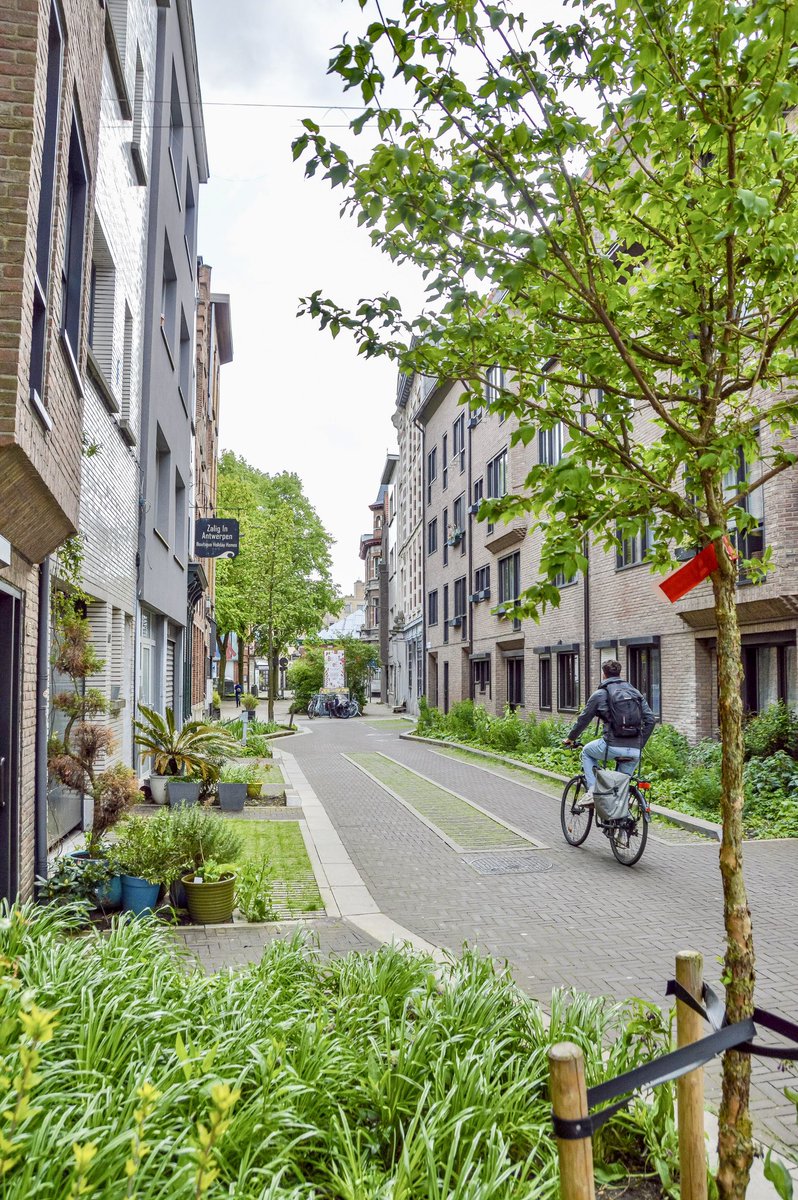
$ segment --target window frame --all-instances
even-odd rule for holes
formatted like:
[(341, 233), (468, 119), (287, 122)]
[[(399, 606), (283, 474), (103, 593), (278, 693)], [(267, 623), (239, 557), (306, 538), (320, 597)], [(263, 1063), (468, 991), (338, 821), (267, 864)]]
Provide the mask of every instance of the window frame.
[[(579, 650), (557, 653), (557, 712), (569, 712), (578, 711), (580, 691), (580, 673)], [(573, 669), (569, 672), (566, 670), (569, 666)]]
[(544, 711), (552, 711), (553, 699), (553, 685), (552, 654), (538, 656), (539, 669), (538, 674), (538, 683), (539, 708)]
[(627, 679), (645, 698), (655, 716), (661, 719), (661, 659), (660, 646), (654, 643), (627, 646)]
[(437, 517), (432, 517), (427, 524), (427, 556), (437, 552), (438, 545), (437, 540)]
[(525, 707), (525, 659), (520, 655), (506, 658), (506, 687), (507, 705), (513, 711), (520, 707)]
[(508, 456), (508, 450), (506, 446), (486, 464), (485, 476), (487, 487), (487, 498), (501, 498), (507, 494)]
[(427, 623), (428, 627), (433, 627), (438, 625), (439, 618), (438, 607), (438, 588), (428, 591), (427, 602)]

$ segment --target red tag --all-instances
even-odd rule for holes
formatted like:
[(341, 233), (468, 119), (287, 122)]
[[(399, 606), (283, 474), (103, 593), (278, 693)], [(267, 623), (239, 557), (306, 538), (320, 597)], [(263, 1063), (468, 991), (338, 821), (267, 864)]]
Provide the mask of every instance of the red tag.
[(714, 543), (709, 543), (705, 548), (673, 574), (663, 581), (659, 586), (665, 595), (672, 603), (681, 598), (692, 590), (707, 578), (718, 566), (717, 557)]

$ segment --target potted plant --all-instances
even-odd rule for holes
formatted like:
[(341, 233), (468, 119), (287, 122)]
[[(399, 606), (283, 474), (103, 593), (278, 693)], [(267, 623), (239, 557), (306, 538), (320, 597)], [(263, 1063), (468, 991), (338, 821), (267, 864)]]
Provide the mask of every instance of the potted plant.
[(219, 779), (218, 788), (219, 801), (221, 809), (225, 811), (242, 811), (249, 791), (247, 786), (257, 781), (257, 772), (252, 764), (237, 764), (227, 763), (222, 768)]
[(94, 890), (88, 898), (94, 898), (97, 907), (105, 909), (120, 907), (122, 900), (121, 876), (114, 874), (108, 858), (108, 847), (93, 830), (85, 834), (85, 849), (71, 852), (67, 857), (71, 858), (85, 874), (87, 885), (94, 885)]
[[(195, 802), (199, 794), (200, 783), (212, 782), (218, 775), (218, 766), (213, 760), (218, 754), (229, 753), (234, 743), (223, 729), (197, 720), (188, 721), (180, 729), (176, 727), (173, 710), (167, 707), (165, 717), (148, 707), (140, 704), (139, 711), (143, 718), (134, 722), (137, 743), (141, 749), (141, 758), (153, 757), (153, 770), (150, 776), (150, 789), (155, 803), (164, 803), (167, 798), (167, 781), (191, 775), (192, 790), (196, 788)], [(181, 801), (174, 799), (176, 803), (187, 801), (185, 795)]]
[(139, 816), (132, 816), (121, 826), (118, 839), (109, 849), (109, 859), (113, 867), (121, 876), (123, 910), (139, 915), (151, 911), (157, 903), (163, 885), (168, 885), (178, 874), (181, 866), (170, 829), (162, 822)]
[(244, 693), (240, 699), (246, 715), (246, 719), (253, 720), (258, 703), (258, 697), (250, 693)]
[(193, 922), (201, 924), (211, 924), (231, 921), (235, 899), (236, 873), (229, 864), (220, 864), (213, 860), (209, 860), (182, 877), (182, 882), (186, 892), (188, 911)]
[[(47, 879), (38, 880), (37, 896), (40, 902), (63, 905), (84, 902), (93, 907), (104, 909), (118, 905), (121, 901), (121, 881), (112, 875), (107, 860), (89, 856), (87, 851), (63, 855), (57, 858), (49, 870)], [(111, 883), (115, 883), (119, 886), (112, 893)]]
[(218, 690), (214, 690), (212, 694), (211, 715), (212, 718), (218, 720), (221, 716), (221, 698)]

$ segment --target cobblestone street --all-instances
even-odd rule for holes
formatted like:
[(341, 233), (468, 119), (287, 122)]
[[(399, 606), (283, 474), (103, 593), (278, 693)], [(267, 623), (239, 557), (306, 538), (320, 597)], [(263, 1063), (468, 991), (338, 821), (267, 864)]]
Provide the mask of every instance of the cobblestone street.
[[(546, 1005), (553, 988), (569, 986), (619, 998), (639, 996), (662, 1003), (665, 980), (672, 975), (676, 951), (690, 947), (703, 953), (707, 981), (718, 983), (723, 949), (722, 900), (717, 843), (658, 839), (654, 831), (642, 860), (633, 870), (620, 867), (595, 829), (580, 850), (565, 845), (559, 825), (559, 803), (550, 796), (401, 738), (396, 727), (381, 729), (378, 723), (316, 721), (307, 735), (293, 739), (289, 748), (327, 812), (382, 913), (435, 944), (457, 952), (466, 941), (509, 963), (519, 985)], [(342, 757), (342, 753), (377, 749), (473, 801), (545, 844), (539, 855), (541, 871), (522, 874), (481, 876), (408, 810)], [(798, 875), (798, 844), (794, 841), (746, 844), (746, 871), (757, 945), (759, 1004), (794, 1018), (798, 979), (796, 879)], [(798, 1143), (794, 1106), (786, 1104), (782, 1088), (789, 1080), (773, 1060), (755, 1060), (754, 1109), (758, 1128), (795, 1147)], [(710, 1078), (708, 1092), (715, 1100), (716, 1081)]]

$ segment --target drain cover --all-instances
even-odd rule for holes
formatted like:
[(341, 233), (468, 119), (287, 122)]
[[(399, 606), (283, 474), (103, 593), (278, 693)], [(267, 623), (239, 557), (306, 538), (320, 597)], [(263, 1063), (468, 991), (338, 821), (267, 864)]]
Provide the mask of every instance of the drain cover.
[(487, 875), (495, 875), (517, 873), (541, 873), (550, 870), (553, 863), (536, 852), (491, 852), (487, 853), (463, 855), (463, 860), (480, 874)]

